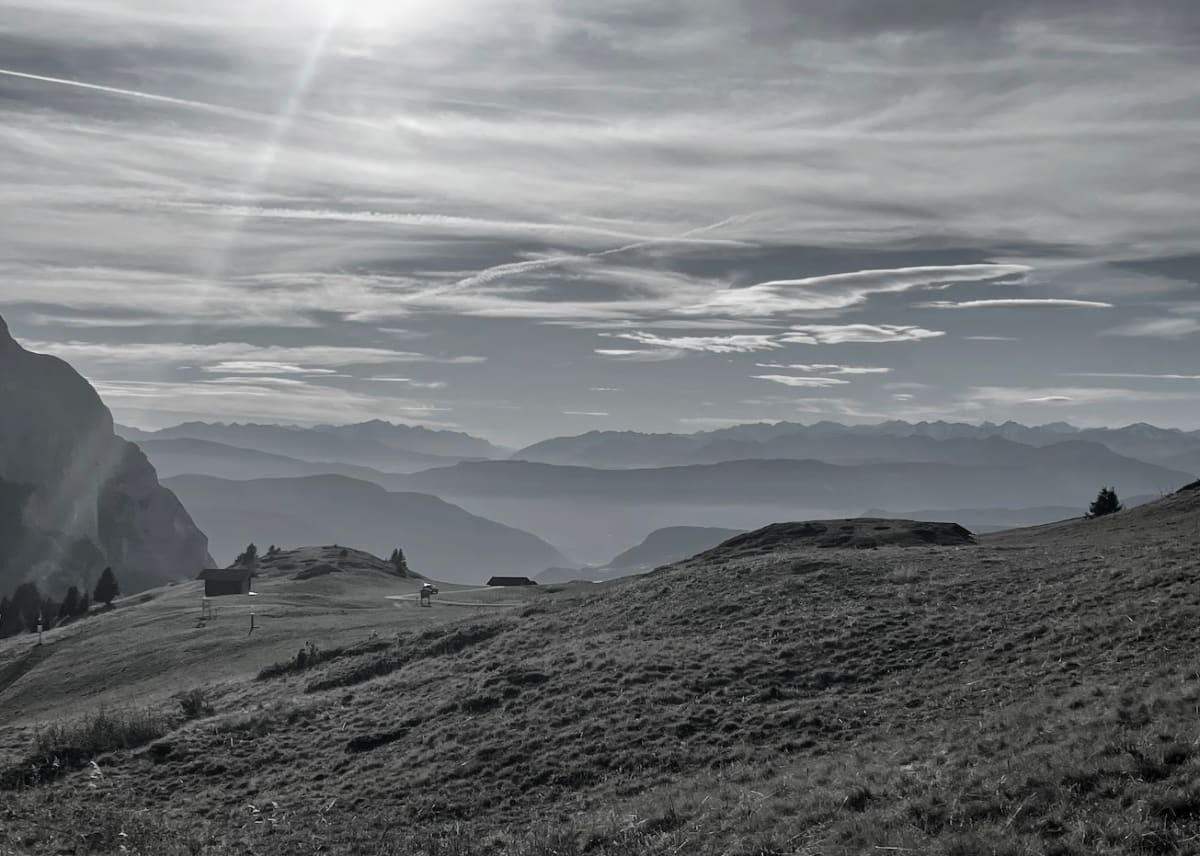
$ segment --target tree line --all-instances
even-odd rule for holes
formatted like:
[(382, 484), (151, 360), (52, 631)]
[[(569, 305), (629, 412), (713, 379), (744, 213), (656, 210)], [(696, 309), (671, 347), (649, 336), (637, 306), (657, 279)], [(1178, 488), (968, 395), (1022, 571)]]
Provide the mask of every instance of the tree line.
[(37, 632), (39, 620), (43, 631), (89, 614), (93, 604), (103, 604), (108, 607), (120, 593), (119, 584), (112, 569), (108, 567), (104, 569), (92, 592), (81, 592), (77, 586), (71, 586), (61, 601), (57, 601), (41, 592), (36, 583), (28, 582), (18, 586), (11, 596), (0, 598), (0, 638), (5, 638), (28, 632)]

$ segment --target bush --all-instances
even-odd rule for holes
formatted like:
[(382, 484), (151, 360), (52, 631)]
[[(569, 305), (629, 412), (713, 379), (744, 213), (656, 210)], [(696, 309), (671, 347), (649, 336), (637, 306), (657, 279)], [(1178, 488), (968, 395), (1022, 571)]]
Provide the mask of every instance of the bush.
[(208, 700), (206, 691), (200, 688), (195, 688), (186, 692), (179, 697), (181, 710), (186, 719), (190, 720), (212, 715), (215, 709)]
[(1120, 502), (1114, 488), (1108, 487), (1103, 487), (1089, 508), (1088, 518), (1095, 518), (1118, 512), (1124, 509)]

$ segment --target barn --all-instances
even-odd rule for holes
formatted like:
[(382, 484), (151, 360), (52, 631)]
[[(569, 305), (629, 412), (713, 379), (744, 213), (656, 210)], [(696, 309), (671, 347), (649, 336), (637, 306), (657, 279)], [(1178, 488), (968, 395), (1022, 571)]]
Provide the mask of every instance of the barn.
[(488, 586), (533, 586), (538, 584), (527, 577), (497, 576), (493, 576), (487, 583)]
[(250, 593), (250, 584), (253, 574), (253, 570), (248, 568), (231, 568), (227, 569), (206, 569), (201, 572), (198, 578), (204, 581), (204, 597), (212, 597), (230, 595), (244, 595)]

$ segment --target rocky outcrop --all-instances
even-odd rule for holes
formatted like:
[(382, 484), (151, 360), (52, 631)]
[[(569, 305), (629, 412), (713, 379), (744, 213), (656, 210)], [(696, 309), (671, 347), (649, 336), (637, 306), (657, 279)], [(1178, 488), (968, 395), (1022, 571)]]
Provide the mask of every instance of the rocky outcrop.
[(0, 317), (0, 593), (28, 580), (38, 581), (48, 592), (91, 579), (106, 565), (112, 565), (126, 593), (176, 579), (191, 578), (210, 562), (206, 539), (173, 494), (159, 484), (156, 472), (136, 446), (114, 435), (112, 416), (90, 384), (61, 359), (29, 352), (14, 340)]

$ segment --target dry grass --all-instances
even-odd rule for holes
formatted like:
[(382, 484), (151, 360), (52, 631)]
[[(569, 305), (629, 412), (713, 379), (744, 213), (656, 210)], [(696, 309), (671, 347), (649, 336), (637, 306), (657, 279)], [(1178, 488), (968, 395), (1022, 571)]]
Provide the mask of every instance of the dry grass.
[(547, 598), (519, 617), (402, 634), (383, 649), (341, 657), (279, 680), (250, 683), (222, 697), (222, 713), (181, 726), (149, 747), (110, 750), (99, 781), (79, 772), (16, 794), (4, 810), (9, 849), (50, 853), (62, 842), (21, 843), (56, 811), (80, 829), (129, 820), (125, 851), (172, 852), (425, 854), (429, 856), (658, 856), (782, 856), (786, 854), (1182, 854), (1200, 851), (1200, 677), (1193, 659), (1200, 642), (1200, 582), (1193, 573), (1199, 502), (1160, 519), (1100, 521), (1018, 542), (1013, 535), (965, 548), (757, 554), (679, 566), (569, 600)]

